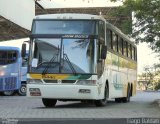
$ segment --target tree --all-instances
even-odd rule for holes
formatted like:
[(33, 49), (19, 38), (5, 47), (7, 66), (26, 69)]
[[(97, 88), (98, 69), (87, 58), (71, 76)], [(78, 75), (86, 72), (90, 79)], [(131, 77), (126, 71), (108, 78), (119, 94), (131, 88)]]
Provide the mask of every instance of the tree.
[[(136, 20), (133, 25), (133, 28), (131, 36), (135, 39), (136, 43), (143, 42), (145, 42), (149, 44), (152, 49), (156, 52), (160, 52), (160, 0), (122, 0), (123, 2), (123, 6), (120, 6), (118, 12), (117, 10), (117, 14), (121, 13), (130, 12), (134, 12), (134, 17), (135, 15)], [(118, 0), (110, 0), (113, 1), (120, 1)], [(124, 28), (126, 28), (125, 26)]]

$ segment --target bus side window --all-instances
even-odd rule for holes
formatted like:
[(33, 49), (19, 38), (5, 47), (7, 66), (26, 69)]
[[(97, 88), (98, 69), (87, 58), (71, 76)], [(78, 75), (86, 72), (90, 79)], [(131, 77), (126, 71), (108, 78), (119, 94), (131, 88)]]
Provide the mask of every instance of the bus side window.
[(132, 58), (134, 61), (135, 56), (134, 58), (135, 55), (134, 50), (135, 49), (132, 45)]
[(123, 41), (123, 48), (124, 56), (127, 56), (127, 42), (125, 41)]
[(131, 50), (129, 42), (128, 45), (128, 58), (131, 58)]
[(112, 36), (113, 48), (113, 49), (116, 53), (118, 51), (117, 47), (118, 48), (117, 46), (118, 44), (118, 35), (113, 32), (112, 31)]
[(123, 39), (120, 37), (118, 37), (118, 52), (123, 55)]
[(137, 61), (137, 54), (135, 46), (134, 49), (134, 60)]
[(112, 31), (108, 29), (106, 31), (106, 37), (108, 49), (109, 48), (113, 49), (112, 48)]
[(128, 58), (128, 42), (126, 40), (126, 55)]
[(98, 49), (97, 54), (99, 55), (97, 57), (99, 58), (96, 60), (99, 60), (101, 59), (101, 56), (102, 46), (105, 45), (105, 23), (103, 21), (99, 21), (99, 26), (98, 30), (100, 30), (98, 32), (99, 36)]
[(130, 56), (132, 60), (132, 55), (133, 57), (132, 52), (132, 45), (130, 43)]
[(99, 21), (99, 39), (101, 43), (105, 44), (105, 25), (103, 21)]

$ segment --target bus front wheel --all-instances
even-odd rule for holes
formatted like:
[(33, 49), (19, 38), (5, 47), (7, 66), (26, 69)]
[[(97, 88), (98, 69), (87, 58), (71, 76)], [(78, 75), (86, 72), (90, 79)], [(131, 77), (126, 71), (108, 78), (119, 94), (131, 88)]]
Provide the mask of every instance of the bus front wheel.
[(57, 101), (56, 99), (52, 99), (42, 98), (42, 101), (45, 107), (49, 107), (47, 108), (54, 107), (56, 105)]
[(95, 100), (95, 105), (98, 107), (105, 106), (107, 103), (109, 95), (109, 91), (108, 86), (106, 83), (104, 94), (104, 99), (100, 100)]
[(19, 95), (24, 96), (26, 95), (26, 84), (21, 84), (21, 86), (19, 90), (18, 91)]

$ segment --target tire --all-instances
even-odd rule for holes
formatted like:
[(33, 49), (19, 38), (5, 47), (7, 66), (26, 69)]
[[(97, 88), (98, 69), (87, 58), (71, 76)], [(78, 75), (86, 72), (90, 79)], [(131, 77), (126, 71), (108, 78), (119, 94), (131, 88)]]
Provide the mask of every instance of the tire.
[(57, 100), (56, 99), (52, 99), (42, 98), (42, 103), (43, 101), (44, 106), (48, 108), (55, 107), (55, 106), (57, 102)]
[(26, 94), (26, 84), (21, 84), (21, 86), (18, 91), (18, 94), (22, 96), (25, 96)]
[(127, 94), (127, 96), (123, 98), (122, 97), (122, 102), (126, 103), (129, 102), (130, 102), (131, 90), (130, 85), (128, 85)]
[(115, 98), (115, 102), (117, 103), (121, 103), (122, 102), (122, 98)]
[(107, 85), (106, 83), (104, 94), (105, 98), (100, 100), (95, 100), (95, 104), (97, 107), (101, 107), (106, 105), (108, 100), (109, 94), (109, 90)]
[(12, 96), (14, 94), (14, 90), (10, 91), (5, 91), (2, 93), (6, 96)]

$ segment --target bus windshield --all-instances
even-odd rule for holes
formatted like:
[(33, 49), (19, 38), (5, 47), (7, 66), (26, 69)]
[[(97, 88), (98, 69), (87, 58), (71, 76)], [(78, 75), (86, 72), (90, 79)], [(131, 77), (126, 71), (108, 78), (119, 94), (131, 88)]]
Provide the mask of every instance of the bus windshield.
[(17, 56), (17, 51), (9, 50), (5, 51), (7, 50), (0, 50), (0, 65), (5, 65), (10, 64), (16, 62), (18, 55)]
[(36, 67), (32, 66), (30, 71), (33, 73), (82, 73), (80, 74), (89, 73), (95, 73), (96, 60), (95, 49), (96, 41), (93, 39), (72, 39), (50, 38), (37, 38), (33, 40), (33, 45), (34, 47), (32, 52), (33, 58), (31, 58), (32, 64), (34, 60), (37, 60), (37, 64)]
[(87, 34), (85, 35), (89, 34), (91, 35), (95, 34), (96, 31), (95, 26), (96, 21), (86, 20), (81, 21), (77, 20), (72, 20), (66, 21), (68, 20), (63, 21), (63, 20), (37, 20), (33, 22), (32, 34)]

